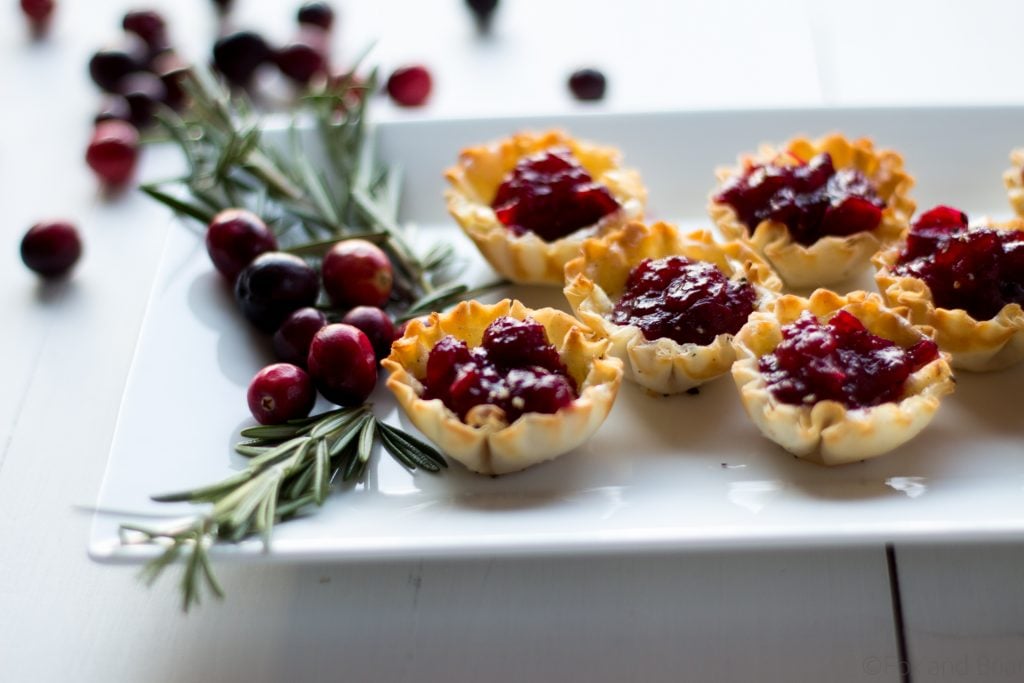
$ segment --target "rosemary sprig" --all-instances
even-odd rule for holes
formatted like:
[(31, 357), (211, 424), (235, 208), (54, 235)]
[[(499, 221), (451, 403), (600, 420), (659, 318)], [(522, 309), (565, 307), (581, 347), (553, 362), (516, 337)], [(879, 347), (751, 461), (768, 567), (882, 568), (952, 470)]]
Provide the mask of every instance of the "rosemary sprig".
[(236, 452), (250, 458), (246, 468), (214, 484), (184, 491), (152, 496), (156, 502), (186, 502), (211, 504), (208, 511), (162, 527), (121, 524), (122, 544), (157, 543), (165, 546), (164, 552), (144, 566), (141, 576), (151, 584), (177, 559), (186, 555), (182, 578), (183, 611), (200, 603), (203, 585), (218, 598), (224, 595), (209, 562), (209, 548), (217, 541), (236, 543), (251, 535), (259, 535), (268, 551), (274, 525), (296, 515), (311, 506), (322, 506), (338, 473), (344, 482), (359, 478), (366, 470), (376, 440), (395, 460), (411, 470), (421, 469), (434, 473), (447, 466), (441, 454), (431, 446), (395, 427), (379, 421), (368, 404), (353, 408), (341, 408), (284, 424), (246, 428), (240, 434), (247, 440), (236, 445)]

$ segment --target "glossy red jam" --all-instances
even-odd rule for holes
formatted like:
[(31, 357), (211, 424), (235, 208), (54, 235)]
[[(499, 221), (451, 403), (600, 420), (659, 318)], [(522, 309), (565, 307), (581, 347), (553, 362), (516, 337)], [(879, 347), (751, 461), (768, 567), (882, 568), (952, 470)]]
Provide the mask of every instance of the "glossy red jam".
[(908, 236), (907, 244), (893, 270), (895, 274), (920, 278), (929, 286), (935, 306), (947, 309), (962, 309), (977, 320), (991, 319), (1008, 303), (1024, 304), (1024, 231), (984, 228), (968, 229), (967, 215), (951, 207), (939, 206), (925, 213), (915, 222)]
[(820, 153), (806, 163), (799, 159), (796, 165), (759, 164), (751, 166), (741, 175), (729, 179), (714, 200), (732, 207), (741, 221), (752, 231), (763, 221), (769, 219), (785, 224), (794, 241), (807, 247), (825, 236), (844, 236), (876, 228), (880, 224), (885, 204), (879, 197), (872, 183), (859, 171), (852, 169), (835, 170), (830, 154)]
[(577, 387), (561, 360), (557, 349), (549, 343), (544, 327), (530, 318), (522, 321), (507, 317), (501, 317), (492, 322), (485, 331), (481, 345), (472, 349), (463, 341), (449, 335), (440, 340), (431, 351), (428, 358), (423, 399), (439, 399), (463, 420), (473, 406), (487, 404), (501, 407), (509, 424), (525, 413), (553, 413), (570, 404), (577, 397)]
[(835, 400), (852, 409), (873, 406), (903, 398), (904, 383), (911, 374), (938, 357), (938, 349), (935, 343), (926, 339), (907, 349), (869, 332), (856, 317), (845, 311), (840, 311), (826, 324), (821, 324), (810, 312), (806, 312), (795, 322), (782, 328), (783, 340), (773, 352), (762, 357), (759, 365), (772, 395), (781, 402), (798, 405), (810, 405), (823, 400)]
[(546, 241), (554, 241), (596, 223), (604, 217), (618, 210), (620, 206), (607, 187), (595, 182), (567, 148), (555, 148), (521, 159), (499, 188), (491, 206), (495, 210), (498, 220), (516, 235), (533, 232)]
[(682, 256), (672, 256), (655, 260), (645, 259), (630, 272), (625, 291), (613, 309), (611, 322), (621, 325), (634, 325), (640, 328), (646, 339), (670, 338), (681, 344), (692, 343), (703, 345), (709, 344), (720, 334), (735, 334), (746, 321), (754, 307), (755, 291), (747, 281), (732, 282), (713, 263), (693, 262)]

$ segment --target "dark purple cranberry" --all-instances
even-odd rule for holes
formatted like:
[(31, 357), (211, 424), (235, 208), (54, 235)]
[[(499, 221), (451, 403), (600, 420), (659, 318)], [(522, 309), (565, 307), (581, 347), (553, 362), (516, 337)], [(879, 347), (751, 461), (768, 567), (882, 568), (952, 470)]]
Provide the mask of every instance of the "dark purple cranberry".
[(297, 310), (288, 317), (273, 335), (272, 342), (275, 355), (280, 361), (294, 364), (302, 367), (306, 367), (310, 345), (315, 334), (327, 324), (327, 319), (323, 312), (313, 307), (306, 307)]
[(362, 305), (380, 307), (385, 306), (389, 300), (393, 283), (393, 267), (385, 252), (374, 244), (366, 240), (356, 238), (344, 240), (334, 245), (322, 259), (322, 278), (325, 291), (333, 304), (341, 308), (348, 308)]
[(331, 29), (334, 21), (335, 15), (334, 11), (330, 5), (325, 2), (316, 0), (304, 3), (299, 9), (297, 15), (297, 22), (301, 24), (316, 26), (326, 31)]
[(258, 68), (272, 59), (273, 51), (261, 35), (251, 31), (239, 31), (219, 38), (213, 46), (213, 56), (214, 64), (230, 83), (239, 86), (247, 86)]
[(284, 75), (299, 84), (308, 84), (313, 77), (326, 72), (327, 63), (322, 51), (310, 43), (297, 41), (289, 44), (278, 50), (274, 56), (275, 63)]
[(390, 354), (392, 344), (396, 337), (395, 327), (393, 322), (386, 312), (379, 308), (370, 306), (357, 306), (349, 311), (340, 321), (357, 328), (364, 332), (370, 341), (375, 353), (377, 360), (381, 360)]
[(773, 352), (762, 357), (759, 366), (771, 393), (777, 400), (793, 405), (812, 405), (823, 400), (837, 401), (852, 409), (868, 407), (903, 399), (905, 383), (910, 374), (939, 357), (938, 348), (932, 340), (924, 339), (905, 350), (893, 342), (873, 334), (854, 316), (846, 311), (838, 311), (827, 324), (822, 324), (809, 312), (804, 312), (797, 321), (782, 328), (782, 340)]
[(275, 331), (291, 313), (301, 308), (314, 305), (319, 292), (319, 279), (315, 270), (299, 257), (281, 252), (267, 252), (257, 257), (241, 271), (235, 283), (235, 298), (246, 318), (258, 328), (267, 332)]
[(248, 388), (247, 395), (248, 406), (254, 419), (261, 424), (278, 424), (308, 416), (316, 402), (316, 393), (309, 375), (301, 368), (289, 363), (277, 363), (264, 368), (255, 375)]
[(489, 31), (494, 12), (499, 4), (499, 0), (466, 0), (466, 4), (473, 14), (479, 29), (483, 32)]
[(132, 177), (138, 158), (139, 135), (137, 129), (128, 122), (117, 120), (108, 120), (97, 123), (86, 152), (86, 161), (100, 180), (109, 185), (120, 185), (125, 183)]
[(414, 107), (423, 105), (430, 95), (432, 88), (432, 78), (429, 71), (422, 65), (412, 65), (396, 69), (389, 77), (386, 85), (386, 89), (389, 95), (396, 104), (406, 107)]
[(575, 159), (568, 149), (561, 148), (548, 150), (522, 159), (499, 187), (492, 204), (498, 220), (516, 235), (533, 232), (546, 241), (554, 241), (580, 229), (595, 224), (607, 215), (619, 209), (620, 205), (605, 186), (594, 182), (590, 175)]
[(805, 163), (797, 158), (797, 165), (760, 164), (752, 165), (741, 174), (730, 179), (713, 199), (732, 207), (740, 220), (753, 232), (764, 219), (783, 223), (796, 243), (809, 246), (825, 235), (843, 236), (874, 229), (881, 221), (885, 203), (879, 197), (871, 181), (855, 169), (835, 170), (830, 154), (822, 153)]
[(218, 213), (208, 225), (205, 242), (208, 253), (215, 267), (228, 281), (233, 283), (241, 271), (259, 255), (277, 250), (277, 242), (273, 233), (257, 215), (244, 209), (227, 209)]
[(526, 412), (553, 413), (571, 403), (577, 395), (577, 386), (558, 356), (557, 349), (549, 343), (543, 327), (531, 319), (520, 321), (503, 317), (495, 320), (485, 331), (481, 346), (469, 350), (465, 342), (449, 335), (441, 339), (429, 353), (426, 369), (424, 399), (439, 399), (462, 419), (477, 405), (493, 405), (502, 409), (509, 424)]
[(321, 329), (314, 337), (310, 347), (307, 365), (310, 374), (320, 393), (331, 402), (344, 406), (360, 405), (365, 402), (376, 385), (377, 377), (377, 363), (371, 343), (365, 334), (357, 328), (344, 324), (331, 324)]
[(27, 18), (35, 25), (41, 25), (46, 23), (51, 17), (55, 7), (55, 0), (20, 0), (20, 7)]
[(21, 257), (26, 266), (45, 278), (54, 278), (62, 276), (69, 272), (81, 256), (82, 244), (77, 229), (70, 223), (62, 221), (41, 222), (31, 227), (23, 237), (20, 247)]
[(719, 334), (735, 334), (746, 322), (754, 307), (756, 295), (750, 283), (730, 281), (713, 263), (690, 261), (680, 255), (653, 260), (647, 258), (630, 271), (625, 291), (613, 309), (611, 321), (619, 325), (634, 325), (640, 328), (646, 339), (670, 338), (681, 344), (692, 343), (702, 345), (710, 344)]
[(171, 50), (163, 53), (155, 58), (153, 64), (153, 73), (161, 79), (165, 89), (164, 104), (178, 111), (184, 107), (186, 100), (186, 93), (184, 89), (184, 82), (190, 71), (190, 66)]
[(89, 72), (94, 82), (103, 90), (111, 93), (116, 92), (121, 79), (129, 74), (146, 68), (148, 59), (147, 47), (138, 39), (129, 40), (122, 46), (101, 49), (92, 56), (89, 63)]
[(927, 284), (935, 306), (946, 309), (961, 309), (977, 320), (987, 320), (995, 316), (1005, 305), (1013, 303), (1024, 304), (1024, 232), (981, 227), (970, 229), (966, 215), (957, 209), (941, 206), (921, 215), (913, 225), (907, 237), (907, 243), (894, 269), (895, 274), (919, 278)]
[(606, 77), (601, 71), (591, 68), (583, 68), (572, 73), (569, 78), (568, 85), (571, 92), (578, 100), (587, 101), (594, 101), (603, 99), (606, 91)]
[(151, 10), (134, 10), (126, 13), (123, 18), (122, 25), (123, 29), (138, 36), (153, 50), (161, 50), (167, 47), (166, 24), (163, 18), (158, 12)]
[(103, 121), (111, 120), (130, 121), (131, 117), (131, 109), (127, 100), (123, 97), (119, 95), (108, 95), (104, 97), (99, 110), (94, 118), (94, 123), (99, 123)]
[(167, 97), (167, 92), (162, 80), (148, 71), (138, 71), (127, 75), (121, 79), (118, 85), (118, 91), (127, 101), (131, 110), (131, 122), (136, 128), (143, 129), (151, 125), (154, 120), (154, 114), (157, 108)]

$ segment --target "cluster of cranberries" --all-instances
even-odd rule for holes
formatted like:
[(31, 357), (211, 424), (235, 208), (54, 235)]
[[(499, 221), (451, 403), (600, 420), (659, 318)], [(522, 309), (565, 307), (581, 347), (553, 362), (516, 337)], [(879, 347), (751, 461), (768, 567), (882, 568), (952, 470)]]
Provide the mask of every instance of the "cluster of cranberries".
[[(378, 246), (361, 239), (340, 240), (325, 255), (319, 272), (300, 257), (278, 250), (276, 236), (258, 216), (244, 209), (228, 209), (216, 215), (207, 228), (206, 249), (216, 269), (234, 286), (235, 299), (243, 315), (260, 330), (273, 334), (272, 344), (279, 363), (260, 370), (249, 386), (249, 408), (260, 423), (273, 423), (307, 415), (312, 408), (317, 390), (331, 402), (346, 406), (363, 404), (376, 385), (378, 360), (386, 356), (396, 335), (394, 323), (384, 309), (392, 293), (393, 267), (387, 256)], [(317, 306), (322, 294), (334, 309), (348, 309), (339, 322), (333, 324)]]
[(580, 229), (594, 224), (621, 207), (606, 186), (596, 183), (567, 148), (554, 148), (521, 159), (508, 177), (499, 187), (491, 205), (499, 221), (517, 236), (531, 231), (546, 241), (554, 241)]
[(765, 219), (784, 223), (795, 242), (808, 246), (825, 236), (843, 236), (874, 229), (879, 225), (885, 206), (869, 179), (855, 169), (835, 170), (830, 154), (821, 153), (805, 163), (801, 159), (796, 165), (760, 164), (752, 165), (742, 174), (731, 178), (714, 199), (733, 208), (740, 220), (752, 231)]
[(570, 404), (577, 395), (577, 386), (564, 365), (557, 350), (549, 341), (544, 327), (533, 319), (518, 320), (510, 317), (499, 317), (486, 328), (480, 345), (471, 349), (465, 342), (450, 335), (443, 338), (432, 349), (428, 358), (424, 399), (439, 399), (463, 420), (473, 407), (484, 404), (497, 406), (503, 410), (507, 421), (511, 423), (526, 412), (553, 413)]
[(809, 405), (824, 400), (837, 401), (852, 409), (869, 407), (902, 399), (904, 383), (910, 375), (938, 357), (938, 347), (933, 341), (925, 339), (906, 349), (871, 333), (855, 316), (845, 311), (837, 312), (828, 323), (822, 325), (812, 313), (805, 311), (797, 321), (782, 328), (783, 341), (772, 352), (760, 358), (759, 365), (770, 391), (780, 402), (797, 405)]
[(616, 324), (638, 326), (648, 340), (668, 338), (680, 343), (709, 344), (720, 334), (735, 334), (746, 321), (753, 310), (756, 296), (753, 287), (745, 281), (732, 282), (712, 263), (691, 261), (681, 255), (644, 261), (630, 271), (624, 293), (614, 307), (611, 319)]
[(962, 309), (978, 321), (992, 318), (1006, 305), (1012, 303), (1024, 304), (1024, 232), (1013, 230), (1001, 230), (981, 227), (969, 230), (967, 215), (955, 208), (939, 206), (921, 215), (912, 227), (893, 273), (921, 279), (929, 286), (935, 306), (948, 309)]

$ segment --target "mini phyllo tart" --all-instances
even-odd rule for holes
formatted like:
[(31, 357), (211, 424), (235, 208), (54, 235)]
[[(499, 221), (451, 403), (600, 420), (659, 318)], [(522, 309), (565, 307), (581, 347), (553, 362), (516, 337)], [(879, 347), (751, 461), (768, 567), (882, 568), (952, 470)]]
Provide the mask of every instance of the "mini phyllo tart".
[(769, 305), (781, 289), (781, 283), (767, 264), (751, 249), (739, 241), (717, 243), (707, 230), (683, 235), (666, 222), (647, 226), (634, 222), (604, 238), (586, 240), (579, 256), (567, 264), (565, 294), (576, 315), (599, 337), (610, 341), (609, 354), (623, 361), (627, 378), (656, 393), (669, 394), (685, 391), (728, 372), (735, 358), (731, 340), (753, 311)]
[(450, 456), (480, 474), (501, 474), (518, 471), (572, 450), (586, 441), (604, 421), (615, 399), (622, 377), (622, 362), (606, 357), (607, 341), (596, 340), (571, 316), (550, 308), (530, 310), (517, 301), (504, 300), (492, 306), (465, 301), (449, 312), (410, 322), (403, 337), (394, 343), (390, 357), (381, 362), (390, 373), (387, 385), (416, 427)]
[(734, 339), (738, 359), (731, 370), (746, 410), (763, 435), (799, 457), (830, 466), (871, 458), (889, 452), (918, 434), (933, 418), (942, 397), (954, 390), (951, 368), (935, 343), (924, 332), (885, 306), (878, 295), (857, 291), (844, 297), (820, 288), (807, 299), (791, 295), (778, 298), (771, 312), (755, 313)]
[(711, 195), (709, 214), (727, 238), (745, 240), (768, 261), (790, 288), (805, 288), (821, 286), (845, 280), (866, 267), (876, 250), (898, 239), (907, 226), (916, 204), (906, 196), (914, 181), (904, 170), (902, 156), (891, 150), (876, 150), (869, 139), (849, 140), (838, 134), (811, 141), (800, 137), (787, 142), (782, 149), (764, 146), (757, 156), (741, 156), (737, 167), (716, 170), (721, 186)]
[(1020, 148), (1012, 151), (1010, 156), (1011, 160), (1011, 168), (1004, 173), (1004, 182), (1007, 188), (1010, 202), (1018, 216), (1024, 217), (1024, 148)]
[(955, 208), (940, 206), (922, 214), (907, 235), (905, 241), (880, 252), (874, 258), (877, 285), (889, 305), (904, 310), (913, 323), (930, 327), (940, 348), (951, 355), (953, 367), (976, 371), (988, 371), (1004, 368), (1024, 360), (1024, 218), (1002, 222), (986, 221), (970, 227), (967, 215)]
[(521, 133), (497, 142), (463, 150), (458, 163), (444, 173), (451, 186), (446, 193), (448, 210), (498, 273), (518, 283), (562, 284), (564, 263), (576, 256), (583, 239), (606, 233), (642, 215), (647, 193), (637, 171), (620, 167), (620, 154), (616, 149), (578, 141), (559, 131), (543, 133)]

